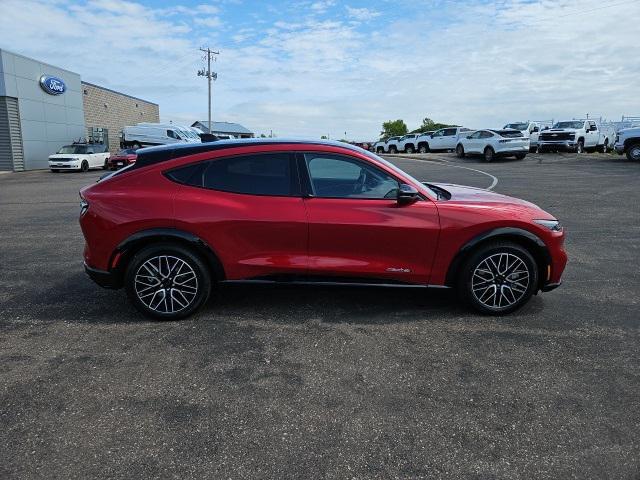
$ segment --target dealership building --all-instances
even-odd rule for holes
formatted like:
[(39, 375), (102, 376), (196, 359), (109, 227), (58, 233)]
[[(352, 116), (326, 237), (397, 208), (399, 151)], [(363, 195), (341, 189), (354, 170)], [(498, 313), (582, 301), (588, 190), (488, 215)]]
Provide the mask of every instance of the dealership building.
[(89, 141), (108, 144), (111, 153), (119, 149), (119, 136), (123, 126), (146, 122), (159, 122), (159, 108), (157, 104), (86, 82), (82, 81), (79, 74), (11, 52), (0, 49), (0, 171), (18, 171), (48, 168), (47, 157), (59, 150), (62, 146), (82, 139)]

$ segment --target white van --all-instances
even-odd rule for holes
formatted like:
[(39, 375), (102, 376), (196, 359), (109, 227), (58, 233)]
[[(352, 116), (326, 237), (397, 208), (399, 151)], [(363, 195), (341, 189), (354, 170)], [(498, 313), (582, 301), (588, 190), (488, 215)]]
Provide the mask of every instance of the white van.
[(162, 145), (177, 143), (201, 143), (200, 137), (196, 134), (195, 130), (190, 127), (186, 127), (172, 124), (152, 123), (141, 123), (134, 126), (127, 126), (123, 128), (120, 139), (120, 144), (121, 148), (139, 148), (147, 146)]

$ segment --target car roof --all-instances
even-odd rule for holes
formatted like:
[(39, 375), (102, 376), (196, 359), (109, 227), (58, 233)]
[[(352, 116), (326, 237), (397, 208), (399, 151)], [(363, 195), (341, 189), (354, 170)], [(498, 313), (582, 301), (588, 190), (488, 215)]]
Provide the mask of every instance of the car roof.
[(136, 168), (161, 162), (176, 158), (212, 151), (217, 151), (242, 147), (268, 145), (289, 145), (293, 144), (303, 146), (315, 146), (320, 145), (338, 147), (361, 153), (366, 151), (359, 147), (343, 142), (327, 140), (317, 140), (254, 138), (252, 139), (240, 139), (220, 140), (213, 142), (190, 144), (174, 144), (150, 147), (144, 148), (137, 150), (137, 157)]

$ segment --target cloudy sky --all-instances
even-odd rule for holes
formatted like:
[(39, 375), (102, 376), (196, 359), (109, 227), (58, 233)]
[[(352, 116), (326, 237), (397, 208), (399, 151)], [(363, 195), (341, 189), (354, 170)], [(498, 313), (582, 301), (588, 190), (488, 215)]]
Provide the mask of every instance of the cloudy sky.
[(502, 126), (506, 121), (580, 117), (587, 113), (617, 120), (622, 115), (640, 115), (640, 62), (638, 58), (640, 1), (608, 0), (503, 0), (498, 2), (430, 0), (307, 1), (225, 0), (214, 1), (30, 0), (0, 0), (0, 47), (80, 73), (84, 80), (160, 103), (161, 119), (186, 124), (207, 117), (207, 81), (195, 74), (204, 64), (198, 48), (207, 45), (221, 51), (215, 67), (219, 77), (214, 86), (214, 120), (237, 121), (258, 133), (315, 137), (329, 133), (332, 138), (375, 139), (384, 120), (401, 118), (414, 129), (424, 117), (478, 128)]

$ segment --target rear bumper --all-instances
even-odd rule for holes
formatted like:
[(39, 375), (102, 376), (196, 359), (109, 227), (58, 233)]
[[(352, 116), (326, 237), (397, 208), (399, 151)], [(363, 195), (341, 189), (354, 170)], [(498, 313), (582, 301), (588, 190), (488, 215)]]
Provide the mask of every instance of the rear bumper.
[(496, 151), (496, 155), (499, 156), (510, 156), (529, 153), (530, 148), (528, 145), (520, 147)]
[(116, 289), (121, 288), (120, 282), (118, 278), (111, 272), (101, 270), (93, 268), (84, 263), (85, 272), (95, 283), (104, 288), (111, 289)]

